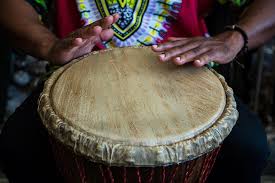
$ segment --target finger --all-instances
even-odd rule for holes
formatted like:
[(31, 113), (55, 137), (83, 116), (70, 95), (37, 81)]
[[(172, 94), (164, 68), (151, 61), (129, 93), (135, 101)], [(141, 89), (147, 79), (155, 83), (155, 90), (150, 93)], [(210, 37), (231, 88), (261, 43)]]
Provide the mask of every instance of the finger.
[(73, 45), (76, 46), (81, 46), (83, 43), (84, 42), (82, 38), (75, 38), (73, 42)]
[(93, 35), (94, 34), (99, 34), (106, 26), (106, 25), (110, 23), (111, 24), (113, 20), (112, 16), (108, 16), (93, 23), (81, 28), (74, 32), (69, 36), (74, 37), (80, 37), (84, 39), (86, 39)]
[(197, 67), (201, 67), (205, 65), (206, 63), (203, 61), (199, 60), (195, 60), (193, 63), (193, 65)]
[(205, 47), (200, 46), (196, 47), (188, 51), (183, 54), (179, 55), (181, 56), (174, 57), (172, 61), (177, 65), (181, 65), (189, 62), (194, 61), (195, 58), (204, 53), (210, 50), (210, 48), (209, 47)]
[(75, 38), (80, 37), (84, 39), (88, 39), (89, 37), (94, 36), (100, 34), (102, 30), (107, 29), (109, 29), (113, 23), (117, 22), (120, 16), (118, 15), (120, 14), (114, 14), (99, 20), (78, 30), (72, 33), (70, 36)]
[(78, 47), (82, 45), (83, 45), (84, 42), (82, 38), (69, 38), (62, 40), (59, 45), (59, 48), (65, 50), (63, 49), (69, 50), (75, 48), (73, 47)]
[(109, 29), (114, 22), (114, 18), (111, 14), (111, 16), (108, 16), (105, 18), (103, 20), (99, 26), (100, 26), (104, 29)]
[(161, 44), (157, 45), (153, 45), (152, 47), (153, 51), (158, 52), (163, 52), (174, 47), (180, 46), (184, 44), (187, 44), (188, 42), (188, 40), (180, 40), (178, 41), (171, 41)]
[(111, 39), (113, 37), (114, 33), (112, 29), (105, 29), (107, 30), (103, 30), (100, 35), (101, 40), (103, 41), (107, 41)]
[(73, 33), (71, 36), (75, 38), (89, 39), (90, 38), (93, 36), (100, 36), (98, 35), (102, 32), (102, 28), (100, 26), (96, 26), (94, 27), (88, 27), (84, 29), (80, 29)]
[(104, 19), (99, 20), (85, 27), (80, 30), (80, 34), (82, 38), (88, 38), (93, 34), (99, 34), (102, 30), (109, 29), (113, 23), (117, 22), (120, 16), (118, 15), (120, 14), (115, 14), (104, 18)]
[(183, 37), (170, 37), (166, 40), (171, 41), (177, 41), (187, 39), (189, 38)]
[(102, 27), (98, 26), (94, 26), (96, 27), (92, 27), (83, 32), (83, 38), (85, 39), (86, 38), (87, 39), (93, 36), (99, 36), (102, 32)]
[(153, 51), (159, 52), (163, 52), (172, 48), (175, 47), (187, 44), (191, 42), (193, 42), (198, 41), (204, 39), (200, 37), (196, 37), (198, 38), (186, 38), (179, 40), (173, 41), (169, 41), (165, 43), (157, 45), (153, 45), (152, 47)]
[(170, 49), (162, 54), (164, 56), (160, 57), (160, 60), (164, 62), (167, 61), (168, 61), (183, 54), (188, 51), (198, 47), (202, 44), (200, 41), (195, 41), (197, 42), (191, 42), (181, 46), (174, 47)]
[(113, 15), (114, 18), (113, 23), (116, 23), (120, 17), (121, 16), (117, 13)]
[(216, 53), (215, 52), (211, 50), (211, 51), (206, 52), (202, 54), (196, 58), (195, 59), (194, 63), (193, 64), (198, 67), (204, 66), (204, 65), (209, 63), (211, 61), (215, 60), (216, 56)]
[(113, 14), (115, 15), (110, 15), (93, 23), (89, 25), (92, 26), (99, 26), (103, 28), (101, 29), (109, 29), (113, 23), (115, 23), (119, 18), (119, 14)]

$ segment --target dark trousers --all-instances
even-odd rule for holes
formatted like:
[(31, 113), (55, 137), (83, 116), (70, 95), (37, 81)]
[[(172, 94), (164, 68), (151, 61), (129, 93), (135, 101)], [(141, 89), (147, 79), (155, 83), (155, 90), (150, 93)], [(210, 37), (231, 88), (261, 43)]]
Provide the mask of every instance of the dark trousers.
[[(19, 183), (23, 182), (32, 183), (46, 183), (63, 182), (57, 173), (51, 150), (48, 141), (48, 136), (46, 131), (42, 125), (37, 110), (37, 99), (42, 88), (41, 85), (16, 111), (9, 119), (4, 128), (0, 140), (0, 148), (2, 168), (8, 177), (11, 183)], [(269, 149), (267, 143), (266, 135), (262, 126), (258, 118), (254, 115), (237, 99), (240, 116), (236, 126), (224, 142), (213, 170), (208, 180), (209, 183), (260, 183), (260, 177), (267, 160), (269, 153)]]
[[(10, 49), (6, 43), (8, 42), (5, 38), (5, 36), (0, 36), (1, 41), (0, 44), (0, 67), (0, 128), (3, 123), (6, 110), (5, 112), (5, 110), (7, 99), (7, 89), (9, 84), (10, 76), (10, 70), (11, 72), (10, 65)], [(5, 35), (5, 33), (1, 30), (1, 26), (0, 28), (0, 35)]]
[(214, 166), (213, 170), (208, 179), (208, 183), (260, 183), (261, 175), (266, 165), (270, 152), (269, 146), (268, 146), (266, 134), (260, 120), (255, 114), (251, 113), (247, 107), (237, 98), (236, 98), (239, 114), (239, 118), (231, 133), (225, 140), (222, 147), (219, 155)]

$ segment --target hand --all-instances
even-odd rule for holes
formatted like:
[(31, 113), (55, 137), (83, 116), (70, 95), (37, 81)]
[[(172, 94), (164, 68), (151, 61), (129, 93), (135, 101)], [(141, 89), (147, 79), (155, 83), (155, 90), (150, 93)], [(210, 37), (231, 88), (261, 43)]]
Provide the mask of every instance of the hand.
[(109, 16), (102, 19), (85, 27), (79, 29), (74, 32), (64, 39), (60, 40), (56, 40), (50, 47), (45, 56), (47, 60), (56, 65), (61, 65), (65, 64), (73, 59), (81, 56), (90, 52), (94, 47), (97, 43), (111, 39), (113, 36), (113, 31), (110, 26), (119, 19), (119, 14), (114, 14), (116, 15)]
[(152, 47), (153, 51), (159, 53), (159, 58), (161, 62), (171, 61), (178, 65), (182, 65), (192, 61), (195, 66), (200, 67), (210, 62), (210, 61), (214, 61), (220, 64), (224, 64), (228, 63), (234, 59), (238, 53), (243, 47), (244, 41), (240, 33), (233, 31), (229, 31), (220, 34), (214, 37), (207, 38), (203, 37), (187, 38), (169, 38), (168, 42), (158, 45), (153, 45)]

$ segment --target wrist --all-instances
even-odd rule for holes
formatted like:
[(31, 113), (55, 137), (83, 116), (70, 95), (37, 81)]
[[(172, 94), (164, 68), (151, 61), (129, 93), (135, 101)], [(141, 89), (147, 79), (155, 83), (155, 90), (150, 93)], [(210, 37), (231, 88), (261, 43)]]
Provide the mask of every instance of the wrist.
[(52, 36), (45, 38), (45, 41), (41, 42), (41, 43), (39, 47), (39, 52), (41, 56), (41, 58), (50, 62), (52, 61), (51, 51), (54, 46), (56, 43), (58, 39), (54, 36)]
[(236, 45), (236, 48), (238, 51), (239, 52), (242, 50), (245, 45), (245, 42), (242, 36), (239, 32), (235, 31), (231, 31), (230, 41), (230, 45), (232, 46)]
[(247, 52), (248, 48), (248, 38), (247, 34), (245, 30), (243, 30), (243, 28), (237, 25), (234, 25), (230, 26), (226, 26), (225, 29), (226, 31), (230, 31), (233, 32), (233, 37), (236, 41), (240, 43), (242, 42), (242, 47), (239, 52), (240, 53), (242, 54)]
[(233, 31), (226, 31), (216, 36), (218, 37), (225, 41), (225, 43), (228, 49), (232, 51), (237, 55), (242, 49), (244, 45), (244, 41), (242, 37), (239, 32)]

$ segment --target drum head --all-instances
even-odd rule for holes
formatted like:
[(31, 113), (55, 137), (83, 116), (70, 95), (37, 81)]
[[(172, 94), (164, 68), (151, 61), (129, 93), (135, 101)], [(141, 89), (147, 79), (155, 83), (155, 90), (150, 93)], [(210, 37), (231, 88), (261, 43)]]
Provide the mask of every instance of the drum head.
[[(72, 133), (67, 141), (73, 141), (74, 146), (79, 139), (73, 139), (82, 137), (83, 143), (92, 143), (94, 148), (99, 148), (98, 153), (103, 149), (102, 144), (108, 144), (114, 148), (121, 145), (133, 148), (146, 147), (170, 146), (193, 138), (203, 133), (217, 122), (225, 112), (226, 106), (226, 91), (219, 77), (214, 73), (205, 67), (199, 68), (189, 65), (179, 67), (169, 63), (160, 63), (150, 48), (118, 48), (88, 55), (65, 66), (54, 73), (46, 85), (43, 93), (47, 95), (48, 105), (52, 112), (58, 119), (52, 120), (50, 125), (42, 105), (41, 108), (42, 118), (45, 124), (54, 135), (56, 130), (61, 128), (56, 126), (62, 124), (69, 128)], [(99, 155), (91, 153), (85, 148), (85, 153), (94, 156)], [(85, 142), (85, 138), (90, 139)]]

